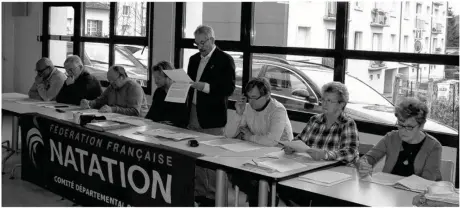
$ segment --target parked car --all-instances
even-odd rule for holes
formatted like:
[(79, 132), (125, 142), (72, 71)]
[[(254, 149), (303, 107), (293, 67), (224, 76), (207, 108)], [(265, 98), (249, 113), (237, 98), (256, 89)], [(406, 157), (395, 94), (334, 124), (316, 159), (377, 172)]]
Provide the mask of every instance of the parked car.
[[(272, 97), (283, 103), (287, 109), (312, 113), (316, 114), (322, 112), (321, 103), (321, 89), (323, 85), (333, 80), (333, 69), (320, 64), (303, 61), (289, 61), (281, 58), (264, 55), (253, 55), (252, 68), (252, 73), (253, 77), (264, 77), (268, 79), (271, 85)], [(392, 125), (396, 124), (396, 119), (394, 115), (394, 105), (383, 96), (368, 85), (357, 78), (346, 73), (345, 81), (349, 92), (349, 102), (346, 107), (345, 112), (356, 120), (374, 122)], [(456, 130), (433, 120), (428, 119), (425, 125), (425, 130), (453, 134), (459, 134)], [(234, 56), (236, 67), (236, 88), (233, 96), (241, 95), (242, 75), (242, 57), (239, 55)]]
[[(100, 80), (106, 80), (106, 74), (108, 70), (109, 48), (108, 44), (92, 43), (85, 43), (85, 54), (82, 60), (85, 66), (86, 70)], [(115, 63), (124, 67), (129, 77), (137, 82), (142, 86), (147, 86), (148, 73), (147, 70), (147, 65), (145, 65), (135, 57), (133, 55), (130, 50), (123, 46), (115, 45)], [(73, 55), (73, 43), (69, 42), (67, 46), (67, 55)]]

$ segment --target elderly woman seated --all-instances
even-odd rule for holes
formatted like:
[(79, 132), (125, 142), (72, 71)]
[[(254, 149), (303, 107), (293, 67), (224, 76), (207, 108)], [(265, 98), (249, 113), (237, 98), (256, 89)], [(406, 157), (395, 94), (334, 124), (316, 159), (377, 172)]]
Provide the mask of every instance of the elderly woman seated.
[[(344, 110), (349, 99), (349, 94), (345, 84), (338, 82), (331, 82), (326, 84), (322, 88), (322, 105), (323, 113), (311, 117), (303, 131), (294, 140), (302, 140), (310, 148), (296, 148), (285, 146), (284, 150), (286, 154), (292, 154), (295, 152), (301, 152), (308, 153), (314, 160), (330, 160), (341, 161), (352, 167), (359, 157), (358, 147), (359, 143), (358, 132), (356, 125), (353, 119), (347, 116)], [(281, 186), (278, 190), (278, 195), (286, 205), (292, 206), (330, 206), (329, 201), (315, 200), (315, 204), (313, 205), (310, 198), (301, 193), (294, 192)]]
[(339, 82), (332, 82), (325, 84), (322, 88), (322, 108), (324, 113), (312, 116), (303, 130), (295, 139), (295, 140), (299, 139), (306, 143), (310, 148), (303, 150), (296, 149), (288, 147), (284, 149), (286, 154), (291, 154), (295, 152), (303, 151), (309, 154), (313, 159), (320, 160), (333, 160), (342, 161), (346, 163), (352, 164), (359, 158), (358, 147), (359, 143), (357, 127), (353, 119), (347, 116), (344, 112), (345, 107), (349, 99), (349, 94), (345, 85)]
[(358, 161), (358, 170), (361, 177), (364, 177), (372, 172), (372, 167), (386, 155), (385, 164), (382, 171), (388, 173), (403, 176), (409, 176), (414, 174), (429, 180), (441, 181), (441, 174), (440, 170), (442, 147), (440, 143), (433, 137), (423, 131), (423, 128), (429, 112), (426, 104), (415, 98), (406, 98), (399, 103), (395, 109), (395, 115), (397, 119), (396, 125), (398, 129), (387, 133), (382, 140), (362, 157)]

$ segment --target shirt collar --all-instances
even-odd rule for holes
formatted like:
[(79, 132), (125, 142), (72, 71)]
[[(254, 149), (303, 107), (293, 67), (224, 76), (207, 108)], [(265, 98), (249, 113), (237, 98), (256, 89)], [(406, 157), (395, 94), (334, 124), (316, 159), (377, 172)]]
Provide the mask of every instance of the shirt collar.
[[(334, 123), (343, 124), (347, 122), (347, 119), (344, 112), (342, 112), (338, 117), (336, 122)], [(323, 112), (318, 120), (319, 123), (326, 123), (326, 116)]]
[(204, 57), (201, 55), (200, 55), (202, 59), (205, 58), (205, 59), (209, 59), (215, 50), (216, 48), (215, 44), (213, 47), (213, 48), (209, 54)]

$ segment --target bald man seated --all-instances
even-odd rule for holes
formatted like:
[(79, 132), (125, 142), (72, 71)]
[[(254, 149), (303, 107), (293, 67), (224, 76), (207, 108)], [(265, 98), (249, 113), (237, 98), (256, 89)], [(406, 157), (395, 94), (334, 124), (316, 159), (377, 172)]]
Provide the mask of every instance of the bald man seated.
[(35, 70), (37, 74), (35, 78), (35, 81), (30, 89), (28, 94), (30, 98), (39, 100), (50, 101), (54, 100), (61, 89), (67, 77), (61, 72), (55, 68), (51, 60), (44, 57), (39, 60), (36, 64), (36, 68)]
[(67, 78), (62, 88), (57, 96), (56, 101), (60, 103), (64, 103), (68, 104), (79, 105), (81, 100), (84, 99), (92, 100), (98, 98), (102, 93), (102, 88), (100, 83), (95, 76), (91, 75), (85, 68), (80, 57), (76, 55), (72, 55), (67, 58), (64, 63), (64, 67), (66, 71)]

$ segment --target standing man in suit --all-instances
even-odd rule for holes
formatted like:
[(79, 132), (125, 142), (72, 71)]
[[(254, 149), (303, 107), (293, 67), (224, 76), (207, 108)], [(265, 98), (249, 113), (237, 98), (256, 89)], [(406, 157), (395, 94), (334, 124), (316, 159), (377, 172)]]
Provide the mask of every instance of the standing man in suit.
[(195, 39), (195, 44), (199, 51), (190, 58), (187, 72), (190, 78), (196, 81), (192, 83), (191, 96), (188, 97), (190, 113), (189, 123), (188, 128), (197, 131), (215, 135), (222, 135), (227, 121), (227, 102), (228, 98), (233, 92), (235, 88), (235, 64), (233, 58), (228, 54), (216, 47), (215, 42), (215, 34), (211, 27), (204, 25), (199, 25), (194, 33)]
[[(227, 122), (227, 104), (228, 98), (233, 92), (235, 88), (235, 64), (233, 58), (215, 46), (215, 35), (212, 27), (201, 25), (194, 31), (195, 44), (200, 52), (190, 57), (187, 73), (191, 79), (196, 81), (192, 83), (192, 89), (188, 97), (188, 101), (190, 113), (188, 128), (192, 130), (215, 135), (223, 135), (224, 128)], [(212, 205), (215, 197), (216, 177), (215, 171), (197, 166), (195, 174), (195, 199), (201, 206)]]

